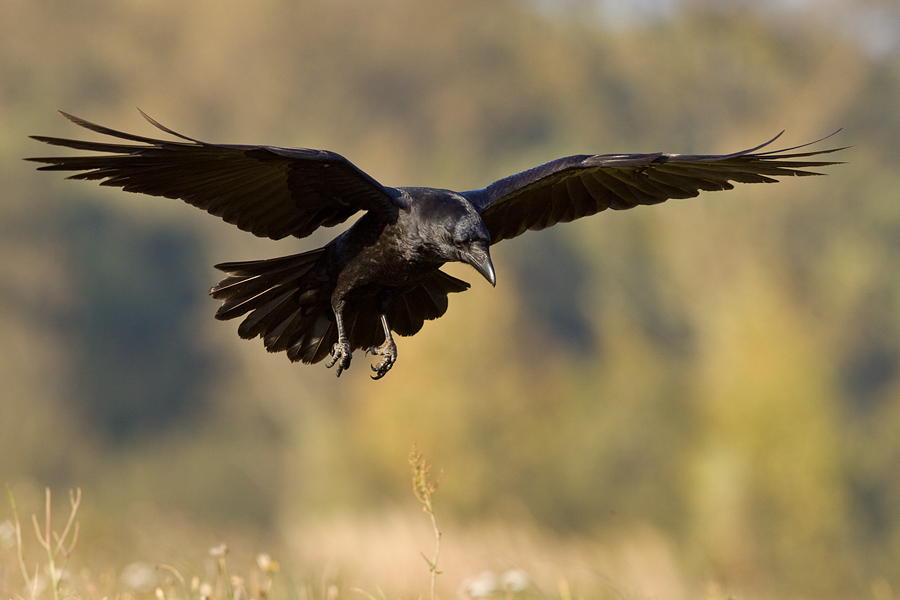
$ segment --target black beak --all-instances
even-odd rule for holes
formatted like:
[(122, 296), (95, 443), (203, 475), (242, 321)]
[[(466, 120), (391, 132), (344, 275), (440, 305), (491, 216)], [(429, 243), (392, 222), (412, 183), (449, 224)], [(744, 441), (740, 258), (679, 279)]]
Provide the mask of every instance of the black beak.
[(492, 286), (496, 286), (496, 278), (494, 268), (486, 245), (473, 245), (470, 250), (464, 253), (462, 257), (465, 262), (475, 268)]

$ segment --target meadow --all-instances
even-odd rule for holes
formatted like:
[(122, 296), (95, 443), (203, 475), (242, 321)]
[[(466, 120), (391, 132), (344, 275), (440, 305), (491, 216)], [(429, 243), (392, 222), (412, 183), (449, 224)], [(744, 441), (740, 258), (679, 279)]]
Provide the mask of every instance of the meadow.
[[(0, 0), (0, 479), (16, 503), (0, 502), (0, 593), (9, 598), (55, 599), (52, 572), (58, 568), (59, 598), (431, 598), (458, 596), (581, 598), (893, 598), (900, 588), (900, 306), (900, 211), (896, 157), (900, 151), (900, 20), (895, 3), (870, 0), (787, 2), (456, 0), (194, 1), (88, 0), (81, 2)], [(844, 128), (826, 143), (848, 147), (826, 177), (798, 178), (597, 216), (506, 241), (491, 249), (498, 280), (494, 289), (463, 266), (447, 270), (474, 285), (451, 299), (448, 313), (411, 338), (398, 338), (399, 362), (383, 381), (371, 382), (364, 355), (339, 380), (322, 365), (297, 365), (237, 337), (234, 324), (216, 321), (208, 289), (219, 279), (214, 263), (287, 255), (323, 245), (336, 231), (280, 242), (258, 239), (180, 202), (129, 194), (43, 172), (21, 159), (47, 151), (28, 135), (80, 136), (56, 109), (126, 131), (156, 136), (134, 105), (172, 129), (211, 142), (300, 146), (338, 151), (387, 186), (422, 185), (468, 190), (557, 157), (582, 153), (650, 152), (723, 153), (755, 146), (785, 129), (784, 145), (802, 144)], [(408, 460), (413, 444), (441, 476), (432, 508), (442, 535), (436, 562), (434, 525), (413, 489)], [(79, 499), (75, 542), (69, 490)]]

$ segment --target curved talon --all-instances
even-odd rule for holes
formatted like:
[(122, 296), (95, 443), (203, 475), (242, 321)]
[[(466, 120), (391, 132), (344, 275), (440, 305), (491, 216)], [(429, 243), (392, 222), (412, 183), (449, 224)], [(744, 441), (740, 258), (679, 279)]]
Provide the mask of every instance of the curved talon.
[(332, 357), (326, 365), (327, 368), (332, 368), (336, 363), (337, 367), (336, 374), (338, 378), (343, 371), (349, 369), (352, 356), (350, 344), (346, 342), (339, 342), (334, 344), (331, 351)]
[(382, 355), (381, 361), (376, 365), (371, 365), (371, 370), (376, 373), (370, 377), (374, 380), (378, 380), (385, 376), (396, 361), (397, 357), (397, 350), (393, 340), (388, 338), (380, 347), (371, 346), (366, 352), (375, 355)]

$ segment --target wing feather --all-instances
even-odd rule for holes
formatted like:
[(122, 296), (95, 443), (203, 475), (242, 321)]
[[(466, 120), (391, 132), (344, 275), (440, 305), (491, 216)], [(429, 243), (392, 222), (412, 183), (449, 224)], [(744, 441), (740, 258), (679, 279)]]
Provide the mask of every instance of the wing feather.
[(494, 243), (517, 236), (528, 230), (536, 230), (597, 213), (608, 208), (619, 210), (660, 203), (670, 199), (695, 197), (701, 192), (733, 189), (733, 183), (772, 183), (784, 176), (809, 176), (822, 174), (812, 169), (841, 163), (813, 158), (845, 149), (839, 148), (793, 152), (821, 141), (779, 150), (759, 151), (775, 141), (780, 135), (752, 149), (725, 155), (644, 154), (578, 155), (558, 159), (500, 180), (482, 189), (463, 193), (479, 210)]
[(55, 146), (98, 153), (90, 156), (39, 157), (26, 159), (44, 164), (39, 170), (77, 171), (68, 178), (99, 181), (100, 185), (118, 187), (126, 191), (183, 200), (258, 236), (279, 239), (287, 236), (306, 237), (319, 227), (337, 225), (359, 211), (374, 211), (390, 221), (395, 218), (400, 196), (396, 190), (383, 186), (337, 153), (310, 149), (261, 146), (209, 144), (177, 133), (141, 113), (155, 127), (181, 140), (168, 141), (124, 133), (63, 113), (73, 123), (99, 134), (138, 143), (97, 142), (33, 135), (36, 140)]

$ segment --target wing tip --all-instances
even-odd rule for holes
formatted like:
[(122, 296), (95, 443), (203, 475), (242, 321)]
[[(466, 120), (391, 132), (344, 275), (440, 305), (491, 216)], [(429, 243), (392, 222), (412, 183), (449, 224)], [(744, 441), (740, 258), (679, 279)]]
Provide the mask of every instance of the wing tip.
[[(57, 109), (57, 112), (71, 122), (77, 125), (103, 135), (107, 135), (148, 143), (155, 144), (160, 142), (160, 140), (125, 133), (102, 126), (62, 110)], [(179, 133), (163, 125), (151, 117), (139, 107), (135, 106), (140, 115), (155, 127), (169, 134), (195, 144), (207, 145), (205, 143), (198, 140)], [(46, 142), (50, 139), (43, 136), (28, 136), (39, 141)]]
[(179, 133), (165, 126), (150, 116), (139, 107), (135, 106), (134, 108), (138, 111), (140, 115), (152, 125), (157, 128), (169, 134), (188, 141), (199, 144), (203, 144), (203, 142)]
[(96, 124), (79, 117), (67, 112), (58, 109), (57, 112), (65, 118), (71, 122), (79, 126), (92, 130), (96, 131), (100, 126)]
[[(745, 151), (747, 153), (755, 153), (760, 156), (785, 153), (804, 148), (820, 143), (840, 133), (845, 128), (841, 127), (831, 133), (813, 141), (802, 144), (796, 146), (763, 152), (756, 153), (756, 151), (769, 145), (784, 134), (784, 130), (771, 140), (751, 150)], [(849, 146), (839, 148), (835, 148), (827, 150), (818, 151), (815, 153), (827, 153), (839, 151), (851, 147)]]

